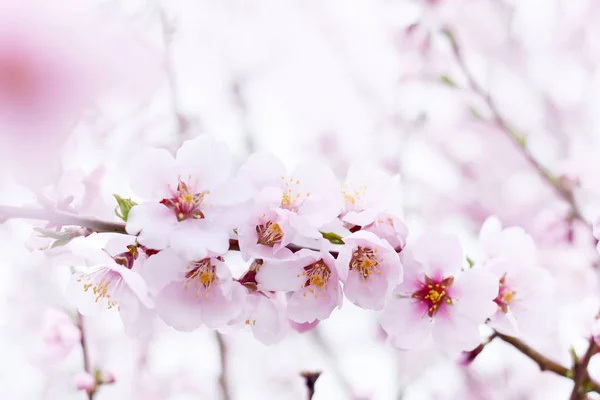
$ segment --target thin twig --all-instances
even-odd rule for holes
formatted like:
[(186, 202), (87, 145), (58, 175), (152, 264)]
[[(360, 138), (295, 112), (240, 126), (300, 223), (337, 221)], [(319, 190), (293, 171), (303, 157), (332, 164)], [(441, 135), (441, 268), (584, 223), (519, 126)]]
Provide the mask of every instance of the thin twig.
[(352, 386), (345, 377), (340, 367), (338, 359), (329, 345), (324, 339), (320, 331), (319, 327), (315, 327), (311, 332), (311, 336), (314, 342), (319, 348), (323, 354), (327, 357), (331, 368), (336, 378), (343, 388), (346, 394), (346, 395), (350, 396), (352, 393)]
[(590, 379), (587, 370), (591, 358), (594, 354), (596, 349), (596, 345), (594, 339), (590, 337), (588, 348), (583, 358), (576, 363), (574, 367), (574, 386), (569, 400), (580, 400), (586, 395), (582, 391), (583, 386), (585, 386), (586, 379)]
[(221, 391), (222, 396), (222, 400), (230, 400), (231, 398), (229, 389), (228, 374), (227, 372), (228, 368), (228, 357), (227, 346), (221, 333), (216, 330), (216, 336), (218, 344), (221, 364), (221, 372), (219, 378), (219, 384)]
[(525, 143), (525, 137), (518, 134), (502, 116), (498, 108), (490, 95), (483, 87), (478, 84), (473, 75), (466, 65), (460, 48), (456, 39), (451, 31), (447, 27), (442, 31), (448, 38), (452, 48), (452, 52), (457, 63), (468, 82), (470, 89), (476, 94), (483, 99), (492, 114), (494, 123), (509, 137), (529, 164), (536, 170), (538, 174), (555, 192), (561, 199), (568, 203), (571, 209), (571, 213), (570, 218), (578, 220), (589, 226), (588, 222), (584, 217), (575, 199), (573, 192), (562, 184), (551, 172), (532, 156)]
[[(80, 342), (82, 350), (84, 370), (89, 374), (95, 378), (94, 370), (92, 372), (92, 368), (87, 345), (85, 329), (84, 324), (84, 319), (82, 315), (77, 311), (77, 324), (80, 331)], [(93, 400), (94, 397), (97, 390), (97, 382), (92, 389), (87, 392), (88, 396), (88, 400)]]
[[(578, 385), (576, 380), (576, 386), (580, 387), (584, 386), (595, 392), (600, 393), (600, 385), (589, 378), (587, 371), (587, 364), (589, 364), (589, 359), (587, 361), (582, 372), (580, 372), (578, 376), (575, 370), (575, 377), (573, 370), (569, 369), (558, 363), (546, 357), (521, 341), (517, 338), (497, 332), (494, 334), (498, 338), (511, 345), (536, 363), (542, 371), (549, 371), (561, 376), (571, 379), (580, 379), (580, 383)], [(592, 350), (588, 349), (585, 358), (591, 350), (590, 359), (595, 349), (595, 345)], [(570, 400), (574, 400), (572, 396)], [(575, 399), (580, 399), (576, 397)]]

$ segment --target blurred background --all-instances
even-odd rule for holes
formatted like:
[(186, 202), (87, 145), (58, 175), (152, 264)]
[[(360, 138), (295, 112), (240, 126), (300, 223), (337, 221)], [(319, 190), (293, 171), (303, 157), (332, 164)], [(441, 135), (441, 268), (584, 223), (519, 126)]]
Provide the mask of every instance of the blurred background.
[[(495, 214), (508, 226), (520, 225), (536, 239), (539, 264), (552, 273), (555, 282), (554, 301), (546, 311), (554, 317), (553, 328), (526, 342), (561, 363), (570, 363), (570, 347), (583, 352), (599, 302), (595, 244), (588, 227), (570, 213), (569, 201), (535, 167), (548, 168), (550, 179), (571, 191), (586, 221), (592, 222), (600, 209), (600, 24), (600, 3), (593, 0), (379, 0), (364, 1), (210, 0), (92, 0), (58, 3), (0, 1), (0, 158), (0, 203), (16, 205), (33, 204), (40, 193), (56, 201), (72, 198), (69, 207), (104, 220), (115, 220), (113, 193), (132, 196), (123, 169), (137, 148), (150, 145), (176, 150), (183, 141), (205, 133), (229, 143), (239, 166), (253, 151), (271, 151), (291, 167), (303, 160), (325, 161), (341, 179), (353, 161), (372, 160), (402, 180), (404, 210), (411, 236), (433, 226), (459, 233), (468, 254), (473, 248), (482, 222)], [(301, 371), (321, 371), (313, 399), (567, 399), (573, 382), (538, 369), (537, 365), (503, 342), (493, 342), (469, 365), (433, 351), (429, 342), (414, 351), (400, 351), (386, 344), (375, 314), (346, 303), (313, 331), (291, 334), (279, 344), (264, 346), (246, 332), (223, 335), (221, 343), (210, 329), (182, 334), (157, 322), (153, 335), (143, 340), (126, 336), (116, 311), (85, 320), (91, 363), (113, 374), (116, 382), (103, 386), (94, 398), (160, 400), (219, 399), (224, 378), (232, 399), (305, 399), (307, 394)], [(9, 220), (0, 227), (0, 399), (86, 399), (86, 393), (76, 390), (76, 376), (82, 369), (82, 355), (78, 346), (63, 357), (52, 356), (47, 337), (55, 310), (74, 311), (63, 295), (70, 269), (53, 266), (28, 222)], [(15, 54), (15, 43), (35, 54), (30, 73), (36, 80), (34, 101), (13, 96), (25, 88), (5, 54)], [(592, 358), (590, 373), (600, 379), (600, 362)], [(241, 260), (232, 260), (234, 271), (244, 271)]]

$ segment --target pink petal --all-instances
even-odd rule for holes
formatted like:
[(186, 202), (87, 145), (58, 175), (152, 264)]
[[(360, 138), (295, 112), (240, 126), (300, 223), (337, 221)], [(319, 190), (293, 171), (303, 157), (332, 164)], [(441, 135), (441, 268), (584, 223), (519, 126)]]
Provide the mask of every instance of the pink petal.
[(208, 135), (203, 135), (194, 139), (186, 141), (182, 145), (177, 152), (176, 159), (176, 163), (177, 173), (184, 179), (190, 176), (199, 183), (197, 189), (209, 189), (213, 188), (228, 178), (231, 171), (232, 163), (232, 156), (228, 146), (221, 142), (217, 142)]
[(202, 325), (201, 303), (203, 299), (196, 298), (196, 292), (193, 288), (185, 289), (183, 282), (175, 281), (166, 286), (155, 298), (155, 310), (158, 316), (168, 325), (180, 331), (193, 331)]
[(224, 230), (203, 219), (197, 220), (186, 220), (177, 224), (171, 235), (169, 243), (171, 248), (187, 260), (199, 261), (207, 257), (211, 257), (224, 254), (229, 248), (229, 236)]
[(396, 298), (389, 301), (380, 318), (380, 323), (382, 327), (390, 337), (394, 345), (402, 349), (411, 349), (416, 347), (425, 341), (429, 335), (433, 326), (428, 317), (423, 317), (418, 308), (413, 304), (411, 299), (400, 299)]
[(453, 299), (453, 311), (473, 320), (477, 322), (484, 323), (486, 319), (494, 314), (497, 309), (497, 305), (493, 300), (497, 297), (499, 288), (499, 282), (497, 277), (491, 273), (480, 268), (471, 268), (458, 276), (453, 285), (451, 295), (453, 297), (457, 296), (457, 299)]
[(255, 188), (260, 189), (267, 187), (281, 187), (282, 177), (288, 176), (285, 167), (277, 157), (270, 153), (254, 153), (247, 160), (240, 168), (237, 175), (240, 179), (251, 182)]
[(177, 224), (177, 219), (173, 212), (163, 205), (159, 203), (150, 202), (134, 206), (130, 211), (126, 227), (128, 233), (134, 235), (138, 234), (138, 242), (149, 248), (159, 250), (166, 248), (169, 243), (169, 237), (172, 231)]
[(463, 351), (470, 351), (479, 345), (481, 341), (478, 327), (478, 323), (457, 313), (451, 313), (451, 315), (445, 315), (439, 312), (435, 317), (435, 321), (432, 332), (433, 337), (437, 345), (449, 353), (457, 353)]
[[(256, 279), (261, 290), (276, 291), (282, 291), (286, 292), (290, 291), (294, 291), (302, 287), (306, 279), (306, 278), (302, 276), (303, 270), (303, 266), (294, 261), (294, 262), (289, 261), (287, 262), (271, 260), (272, 261), (267, 261), (260, 267), (256, 276)], [(307, 266), (311, 261), (306, 261)]]
[(130, 184), (134, 192), (144, 199), (153, 200), (159, 200), (169, 196), (169, 185), (173, 185), (177, 183), (177, 175), (175, 167), (175, 162), (171, 154), (166, 149), (152, 148), (143, 148), (135, 152), (131, 162), (130, 173)]
[(410, 247), (414, 258), (425, 266), (427, 274), (433, 277), (456, 275), (461, 269), (464, 259), (462, 248), (459, 239), (454, 235), (448, 234), (441, 232), (430, 232), (424, 234), (413, 243)]
[(158, 293), (168, 284), (175, 280), (182, 280), (185, 274), (188, 262), (171, 249), (168, 248), (152, 256), (144, 262), (141, 274), (152, 293)]

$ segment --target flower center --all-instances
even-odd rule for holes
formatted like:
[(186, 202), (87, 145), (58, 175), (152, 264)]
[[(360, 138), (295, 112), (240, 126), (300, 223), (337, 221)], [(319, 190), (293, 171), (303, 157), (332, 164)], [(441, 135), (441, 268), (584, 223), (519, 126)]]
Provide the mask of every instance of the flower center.
[(288, 180), (284, 175), (281, 178), (284, 186), (281, 200), (280, 207), (294, 212), (297, 212), (299, 208), (308, 197), (310, 197), (310, 192), (308, 192), (304, 195), (298, 191), (298, 185), (300, 184), (300, 180), (295, 180), (291, 176)]
[(498, 295), (494, 301), (498, 306), (499, 309), (504, 313), (508, 313), (508, 308), (515, 298), (516, 292), (510, 289), (506, 284), (506, 273), (499, 281), (499, 290)]
[(377, 268), (382, 260), (377, 257), (377, 249), (373, 249), (362, 246), (359, 246), (354, 252), (351, 260), (349, 266), (350, 271), (356, 271), (362, 278), (363, 282), (367, 281), (372, 273), (381, 274), (383, 273)]
[(257, 243), (270, 247), (273, 247), (277, 243), (281, 241), (283, 237), (283, 233), (280, 226), (278, 224), (271, 221), (267, 221), (266, 223), (256, 226), (256, 231), (258, 235)]
[(173, 197), (161, 200), (160, 203), (164, 205), (175, 213), (175, 214), (179, 222), (188, 219), (200, 219), (204, 218), (204, 215), (200, 208), (200, 207), (204, 205), (204, 196), (210, 193), (210, 191), (205, 191), (197, 193), (192, 193), (188, 185), (184, 181), (179, 180), (177, 188), (173, 193)]
[(209, 291), (213, 284), (218, 284), (215, 269), (217, 268), (211, 263), (210, 257), (200, 261), (191, 263), (187, 267), (188, 271), (185, 276), (184, 289), (188, 289), (192, 285), (196, 291), (195, 299), (200, 297), (200, 292), (204, 292), (204, 299), (208, 299), (206, 292)]
[(95, 302), (106, 301), (107, 308), (111, 309), (115, 307), (119, 308), (117, 301), (113, 298), (112, 294), (114, 294), (122, 283), (121, 275), (107, 268), (100, 268), (100, 269), (88, 275), (82, 274), (76, 281), (83, 284), (84, 292), (88, 292), (91, 288), (93, 294), (95, 297)]
[[(322, 290), (327, 287), (327, 286), (331, 272), (330, 268), (329, 268), (322, 259), (314, 263), (304, 267), (304, 272), (298, 277), (303, 276), (307, 278), (304, 285), (311, 294), (312, 294), (317, 298), (316, 290)], [(325, 297), (324, 292), (321, 297)], [(306, 296), (306, 292), (302, 295)]]
[(453, 276), (441, 279), (433, 279), (426, 275), (425, 274), (424, 281), (420, 283), (421, 288), (413, 293), (411, 297), (417, 300), (427, 308), (427, 314), (432, 318), (441, 308), (452, 305), (452, 299), (447, 292), (447, 289), (452, 286), (454, 280)]
[(345, 202), (346, 210), (349, 211), (357, 209), (358, 205), (357, 203), (361, 200), (362, 197), (366, 195), (367, 186), (365, 185), (355, 188), (351, 183), (347, 183), (341, 186), (341, 192), (343, 196)]

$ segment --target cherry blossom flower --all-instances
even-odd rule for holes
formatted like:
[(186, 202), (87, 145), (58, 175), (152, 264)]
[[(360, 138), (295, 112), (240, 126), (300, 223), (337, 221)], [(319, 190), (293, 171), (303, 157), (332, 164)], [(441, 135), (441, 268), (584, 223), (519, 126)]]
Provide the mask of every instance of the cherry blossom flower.
[(385, 211), (378, 214), (372, 223), (363, 227), (362, 230), (372, 232), (380, 238), (385, 240), (393, 247), (396, 252), (400, 252), (406, 244), (408, 233), (408, 229), (404, 221), (402, 210), (398, 209), (394, 211)]
[(342, 214), (342, 220), (349, 224), (360, 226), (366, 226), (375, 222), (380, 214), (390, 209), (399, 202), (399, 188), (397, 182), (391, 176), (380, 169), (368, 164), (355, 164), (349, 168), (346, 180), (341, 189), (344, 200), (344, 210)]
[[(67, 296), (76, 307), (82, 315), (91, 316), (95, 315), (103, 309), (118, 309), (127, 333), (137, 335), (145, 332), (152, 317), (150, 310), (153, 306), (153, 301), (150, 297), (146, 283), (137, 271), (141, 268), (144, 259), (138, 255), (138, 248), (134, 245), (129, 245), (126, 251), (112, 257), (107, 250), (92, 251), (86, 246), (82, 246), (82, 249), (74, 248), (74, 254), (87, 250), (86, 257), (93, 266), (76, 272), (72, 276), (67, 288)], [(106, 247), (111, 248), (110, 242)]]
[(255, 291), (247, 295), (244, 309), (238, 318), (229, 324), (234, 326), (239, 325), (249, 328), (254, 337), (262, 343), (266, 345), (277, 343), (282, 340), (290, 329), (289, 324), (285, 315), (285, 301), (276, 293), (271, 294)]
[(242, 254), (245, 260), (254, 257), (287, 257), (290, 253), (284, 250), (286, 245), (292, 242), (297, 235), (314, 239), (322, 239), (319, 228), (335, 219), (341, 210), (341, 197), (338, 190), (338, 182), (330, 169), (323, 165), (313, 164), (300, 165), (290, 175), (281, 162), (270, 154), (253, 154), (239, 170), (238, 176), (240, 180), (250, 182), (256, 194), (248, 220), (239, 227), (238, 232)]
[(374, 234), (370, 232), (358, 231), (344, 238), (345, 244), (340, 251), (336, 262), (340, 278), (344, 285), (344, 293), (349, 300), (360, 307), (370, 309), (381, 310), (384, 306), (392, 291), (402, 281), (402, 268), (398, 255), (388, 243), (380, 239)]
[(482, 268), (461, 269), (464, 263), (464, 257), (460, 243), (455, 236), (436, 232), (423, 235), (401, 253), (401, 260), (404, 267), (404, 281), (394, 290), (398, 297), (391, 300), (385, 308), (381, 317), (381, 325), (396, 346), (405, 349), (415, 348), (431, 335), (440, 347), (450, 352), (471, 350), (479, 344), (480, 340), (478, 326), (483, 323), (498, 309), (494, 300), (498, 294), (498, 278)]
[(288, 300), (287, 309), (288, 317), (293, 321), (301, 323), (327, 319), (335, 307), (341, 307), (343, 299), (342, 292), (337, 271), (335, 267), (335, 260), (329, 253), (305, 249), (301, 249), (290, 258), (283, 260), (267, 260), (259, 269), (256, 276), (259, 290), (291, 292)]
[(231, 167), (231, 155), (227, 147), (207, 136), (202, 136), (195, 139), (186, 141), (177, 152), (175, 159), (164, 149), (143, 149), (133, 163), (132, 187), (136, 193), (146, 199), (153, 200), (133, 207), (129, 214), (127, 224), (127, 233), (138, 235), (138, 241), (145, 246), (158, 250), (168, 247), (178, 251), (187, 259), (204, 259), (208, 252), (222, 254), (228, 249), (229, 239), (227, 230), (215, 224), (224, 197), (229, 196), (235, 198), (237, 193), (226, 193), (231, 188), (225, 184)]
[(230, 270), (221, 257), (209, 257), (196, 261), (187, 261), (172, 249), (168, 248), (149, 258), (145, 265), (144, 276), (147, 280), (152, 291), (155, 295), (155, 309), (158, 316), (167, 324), (180, 331), (192, 331), (203, 325), (213, 329), (222, 327), (237, 317), (242, 312), (247, 295), (246, 289), (240, 284), (233, 280)]
[(515, 336), (522, 334), (533, 334), (550, 331), (554, 317), (547, 310), (549, 305), (553, 304), (554, 283), (549, 272), (538, 266), (536, 262), (535, 245), (532, 238), (520, 228), (516, 227), (503, 228), (501, 223), (496, 217), (489, 217), (483, 225), (480, 234), (480, 248), (484, 254), (482, 266), (491, 272), (499, 278), (499, 291), (495, 301), (498, 307), (497, 312), (491, 317), (490, 326), (507, 334)]
[(71, 351), (74, 348), (80, 344), (81, 333), (78, 327), (74, 324), (72, 319), (65, 313), (55, 309), (50, 308), (45, 311), (42, 320), (42, 325), (41, 329), (43, 342), (44, 342), (43, 357), (48, 360), (57, 361), (63, 360)]
[(91, 392), (95, 389), (97, 384), (95, 378), (89, 372), (81, 371), (75, 376), (74, 381), (74, 385), (76, 389), (82, 391)]

